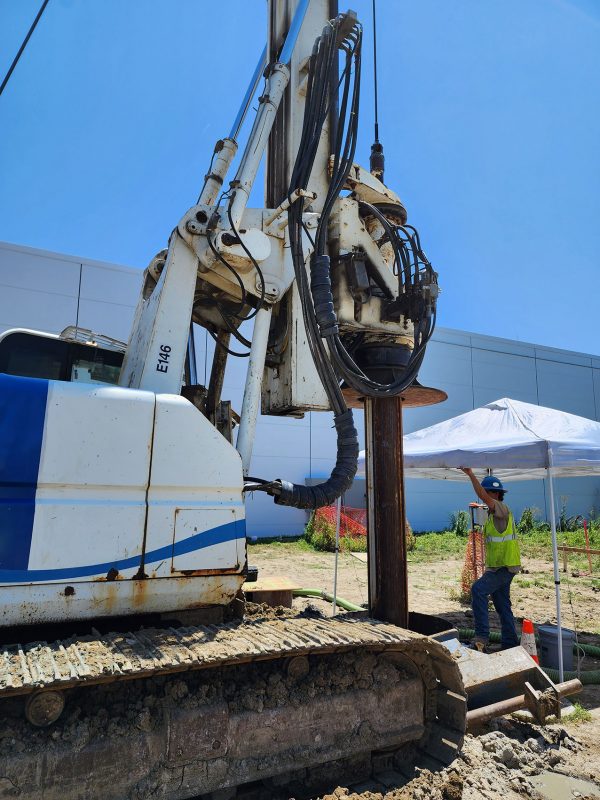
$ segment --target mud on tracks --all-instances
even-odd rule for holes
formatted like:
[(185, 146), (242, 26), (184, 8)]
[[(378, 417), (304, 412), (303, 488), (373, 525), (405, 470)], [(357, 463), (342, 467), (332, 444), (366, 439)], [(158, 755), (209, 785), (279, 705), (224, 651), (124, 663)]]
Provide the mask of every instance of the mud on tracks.
[[(324, 620), (310, 607), (301, 613), (253, 607), (244, 622), (174, 631), (147, 630), (121, 636), (132, 642), (148, 642), (140, 658), (145, 674), (133, 673), (123, 679), (112, 657), (113, 638), (101, 637), (97, 664), (93, 640), (86, 642), (87, 679), (63, 689), (69, 698), (64, 714), (49, 728), (33, 729), (22, 717), (22, 698), (16, 693), (2, 699), (6, 723), (0, 738), (0, 773), (23, 800), (43, 795), (46, 800), (77, 800), (102, 796), (104, 800), (159, 797), (175, 800), (273, 777), (284, 781), (293, 772), (298, 785), (307, 785), (320, 769), (333, 781), (333, 762), (349, 773), (370, 774), (361, 755), (429, 737), (441, 747), (439, 735), (423, 720), (423, 711), (434, 718), (439, 691), (434, 669), (460, 682), (459, 671), (440, 645), (407, 631), (363, 618)], [(358, 771), (343, 763), (347, 757), (355, 757)], [(462, 742), (463, 731), (447, 731)], [(154, 662), (157, 670), (148, 676)]]

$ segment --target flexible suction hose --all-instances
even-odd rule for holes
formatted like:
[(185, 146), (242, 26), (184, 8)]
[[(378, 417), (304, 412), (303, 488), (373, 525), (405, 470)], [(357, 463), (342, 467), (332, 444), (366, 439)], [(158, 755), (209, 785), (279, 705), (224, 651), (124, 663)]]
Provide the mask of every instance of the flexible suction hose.
[[(293, 596), (302, 597), (316, 597), (324, 600), (328, 602), (333, 602), (334, 596), (330, 593), (320, 589), (302, 588), (293, 591)], [(355, 604), (336, 596), (336, 604), (345, 610), (354, 612), (359, 611), (364, 611), (365, 609), (361, 606)]]
[(359, 450), (358, 434), (354, 426), (351, 410), (342, 414), (334, 415), (334, 422), (337, 433), (337, 457), (335, 466), (329, 478), (322, 483), (312, 486), (292, 483), (281, 479), (273, 483), (278, 486), (278, 493), (275, 493), (275, 504), (304, 509), (315, 509), (333, 504), (337, 499), (349, 489), (353, 482), (356, 473)]

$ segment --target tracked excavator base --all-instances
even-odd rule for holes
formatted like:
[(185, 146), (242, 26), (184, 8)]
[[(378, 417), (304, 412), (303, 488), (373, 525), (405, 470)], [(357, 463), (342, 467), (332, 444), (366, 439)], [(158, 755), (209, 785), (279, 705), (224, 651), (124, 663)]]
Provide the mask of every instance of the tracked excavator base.
[[(385, 759), (409, 776), (415, 764), (440, 767), (453, 760), (462, 742), (466, 721), (466, 701), (459, 670), (445, 647), (429, 638), (370, 619), (349, 617), (330, 619), (304, 617), (281, 611), (281, 615), (259, 614), (225, 625), (90, 636), (75, 640), (5, 648), (0, 693), (8, 733), (0, 741), (0, 796), (51, 800), (147, 798), (190, 798), (230, 790), (229, 796), (276, 796), (280, 788), (285, 796), (306, 797), (349, 776), (355, 781), (368, 778), (374, 761)], [(67, 706), (57, 721), (44, 727), (33, 727), (23, 716), (24, 700), (63, 692)], [(57, 708), (55, 695), (39, 707)]]

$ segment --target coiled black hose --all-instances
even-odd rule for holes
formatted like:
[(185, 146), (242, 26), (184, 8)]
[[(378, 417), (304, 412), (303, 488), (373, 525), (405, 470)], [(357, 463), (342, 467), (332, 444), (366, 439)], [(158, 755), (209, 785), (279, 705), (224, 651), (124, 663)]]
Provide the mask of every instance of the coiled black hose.
[(353, 423), (352, 411), (348, 410), (343, 414), (334, 416), (334, 422), (337, 433), (337, 457), (335, 466), (328, 480), (315, 486), (307, 486), (280, 480), (280, 493), (275, 498), (276, 504), (305, 509), (314, 509), (333, 504), (352, 484), (356, 471), (359, 452), (359, 445), (357, 433)]

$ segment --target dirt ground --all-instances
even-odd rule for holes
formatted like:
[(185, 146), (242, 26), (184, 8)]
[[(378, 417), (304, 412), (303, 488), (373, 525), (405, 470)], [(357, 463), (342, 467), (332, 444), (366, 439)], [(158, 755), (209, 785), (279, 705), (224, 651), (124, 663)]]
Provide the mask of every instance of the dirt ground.
[[(467, 737), (461, 756), (445, 772), (434, 775), (426, 772), (406, 785), (379, 786), (358, 794), (342, 786), (327, 800), (382, 800), (474, 800), (480, 798), (499, 800), (526, 796), (548, 800), (566, 800), (577, 797), (600, 797), (600, 686), (588, 686), (574, 699), (591, 712), (591, 720), (578, 723), (567, 721), (543, 729), (509, 718), (494, 721), (475, 736)], [(459, 599), (462, 560), (409, 562), (409, 604), (411, 610), (438, 615), (460, 628), (472, 628), (472, 612)], [(250, 547), (249, 562), (258, 567), (260, 577), (286, 576), (299, 587), (333, 591), (334, 554), (305, 551), (292, 545), (270, 544)], [(542, 561), (528, 560), (524, 572), (514, 580), (512, 594), (515, 616), (531, 618), (536, 623), (555, 622), (554, 589), (551, 565)], [(599, 594), (589, 582), (562, 573), (563, 625), (577, 629), (582, 641), (600, 646)], [(339, 556), (337, 595), (356, 604), (366, 603), (368, 598), (367, 564), (365, 555), (344, 553)], [(310, 602), (325, 614), (331, 614), (331, 604), (322, 600), (295, 598), (294, 606), (303, 606)], [(585, 657), (581, 669), (600, 669), (600, 661)], [(491, 628), (498, 627), (497, 616), (490, 612)], [(574, 779), (588, 781), (578, 785)]]
[(380, 777), (380, 786), (376, 783), (363, 791), (354, 791), (346, 787), (338, 787), (334, 792), (324, 795), (323, 800), (501, 800), (515, 800), (526, 797), (542, 800), (563, 800), (599, 798), (598, 768), (600, 764), (593, 735), (582, 726), (576, 729), (558, 726), (541, 727), (502, 717), (476, 735), (467, 735), (461, 753), (450, 766), (439, 772), (424, 770), (408, 783), (396, 786), (393, 771)]
[[(409, 605), (411, 610), (444, 616), (461, 627), (472, 627), (469, 609), (459, 601), (462, 560), (413, 561), (409, 559)], [(334, 554), (302, 551), (292, 545), (280, 544), (252, 545), (249, 550), (249, 562), (258, 567), (260, 577), (287, 576), (300, 587), (333, 590)], [(556, 623), (554, 585), (551, 565), (541, 560), (529, 559), (524, 563), (524, 572), (515, 577), (511, 591), (514, 613), (517, 618), (532, 618), (537, 624)], [(589, 581), (561, 572), (563, 609), (563, 625), (584, 633), (600, 635), (600, 589), (591, 585)], [(339, 596), (358, 605), (368, 601), (368, 587), (366, 554), (341, 553), (339, 557), (337, 591)], [(490, 618), (493, 627), (498, 621), (493, 612)], [(330, 604), (324, 604), (323, 609), (330, 609)]]

